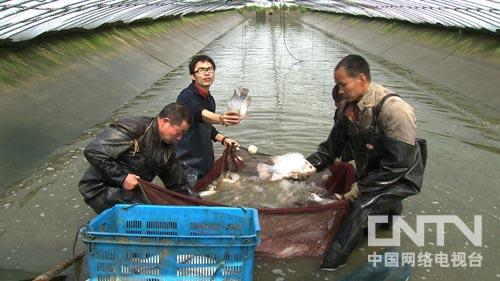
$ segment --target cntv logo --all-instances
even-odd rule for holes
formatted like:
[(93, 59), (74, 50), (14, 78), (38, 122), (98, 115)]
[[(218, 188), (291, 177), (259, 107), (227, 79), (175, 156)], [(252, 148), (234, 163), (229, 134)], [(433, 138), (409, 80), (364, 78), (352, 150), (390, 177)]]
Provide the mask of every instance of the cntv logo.
[(454, 224), (471, 243), (475, 246), (482, 246), (482, 215), (474, 215), (474, 232), (456, 215), (416, 215), (416, 230), (412, 229), (401, 216), (393, 216), (392, 238), (376, 238), (376, 224), (388, 223), (388, 216), (368, 216), (368, 246), (400, 246), (401, 231), (403, 232), (418, 246), (424, 246), (425, 234), (425, 225), (432, 224), (436, 224), (436, 246), (444, 246), (445, 240), (445, 224)]

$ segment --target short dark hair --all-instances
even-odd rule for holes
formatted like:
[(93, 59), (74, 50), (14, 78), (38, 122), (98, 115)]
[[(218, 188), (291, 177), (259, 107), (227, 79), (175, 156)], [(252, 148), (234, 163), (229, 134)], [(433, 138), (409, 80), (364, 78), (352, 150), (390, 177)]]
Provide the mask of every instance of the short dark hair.
[(170, 121), (171, 125), (179, 125), (184, 121), (185, 121), (190, 125), (192, 121), (192, 116), (191, 112), (188, 107), (183, 104), (178, 102), (174, 102), (167, 105), (161, 110), (159, 114), (159, 118), (168, 118)]
[(370, 68), (367, 62), (364, 58), (359, 55), (354, 54), (350, 54), (342, 59), (337, 65), (334, 70), (337, 71), (340, 67), (344, 67), (345, 70), (349, 76), (353, 78), (360, 74), (365, 74), (365, 76), (369, 79), (367, 80), (371, 80)]
[(192, 57), (192, 58), (189, 65), (189, 71), (191, 75), (193, 75), (195, 70), (195, 65), (200, 61), (207, 61), (211, 63), (215, 71), (216, 67), (214, 60), (210, 57), (206, 55), (196, 55)]
[(332, 97), (335, 103), (340, 102), (342, 98), (339, 93), (339, 85), (337, 84), (336, 83), (332, 90)]

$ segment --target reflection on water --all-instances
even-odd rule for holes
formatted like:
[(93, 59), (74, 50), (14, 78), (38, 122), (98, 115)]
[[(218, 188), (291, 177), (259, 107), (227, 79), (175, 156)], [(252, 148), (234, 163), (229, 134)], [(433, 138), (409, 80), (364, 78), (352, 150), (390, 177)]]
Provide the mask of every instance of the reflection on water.
[(480, 149), (500, 155), (500, 148), (496, 147), (494, 147), (477, 143), (473, 143), (468, 141), (463, 141), (463, 142), (472, 146), (478, 149)]
[[(483, 263), (481, 268), (444, 268), (437, 266), (426, 268), (415, 266), (412, 279), (438, 280), (445, 276), (449, 279), (492, 280), (500, 275), (497, 262), (500, 258), (498, 247), (499, 219), (498, 202), (500, 198), (498, 169), (500, 140), (499, 133), (500, 116), (485, 107), (469, 104), (467, 100), (439, 87), (417, 79), (397, 66), (376, 59), (368, 54), (364, 54), (371, 64), (373, 80), (396, 91), (415, 108), (420, 136), (427, 139), (429, 144), (429, 157), (422, 194), (405, 200), (405, 216), (410, 225), (414, 226), (415, 216), (421, 214), (441, 215), (456, 214), (470, 227), (474, 215), (483, 215), (483, 247), (473, 247), (454, 227), (446, 228), (446, 243), (444, 247), (435, 246), (435, 228), (430, 225), (426, 231), (426, 246), (418, 248), (409, 239), (403, 239), (402, 251), (439, 253), (466, 252), (468, 256), (474, 252), (482, 254)], [(249, 88), (252, 102), (247, 119), (237, 126), (217, 128), (226, 135), (237, 140), (243, 145), (256, 144), (262, 152), (280, 154), (290, 152), (311, 153), (327, 136), (332, 125), (334, 106), (330, 93), (334, 83), (332, 77), (335, 64), (352, 50), (327, 36), (297, 22), (288, 23), (286, 30), (275, 24), (250, 22), (238, 26), (209, 45), (203, 52), (213, 57), (217, 65), (216, 81), (211, 91), (216, 100), (218, 112), (224, 111), (235, 87), (242, 86)], [(38, 271), (48, 268), (65, 257), (65, 248), (69, 247), (74, 230), (92, 216), (92, 212), (86, 208), (76, 190), (77, 183), (87, 165), (80, 151), (98, 130), (114, 119), (129, 115), (156, 115), (164, 105), (175, 100), (178, 94), (190, 81), (186, 63), (152, 85), (150, 89), (139, 95), (68, 147), (23, 184), (12, 188), (1, 200), (2, 212), (0, 222), (0, 243), (18, 245), (0, 250), (0, 259), (5, 268), (15, 268)], [(287, 261), (257, 258), (254, 275), (256, 280), (335, 280), (365, 263), (369, 254), (380, 249), (369, 247), (365, 241), (351, 257), (347, 266), (338, 272), (326, 273), (318, 271), (319, 259), (299, 259)], [(16, 224), (16, 220), (29, 222), (22, 227)], [(223, 146), (215, 145), (216, 153), (220, 153)], [(285, 48), (300, 60), (296, 61)], [(71, 149), (72, 153), (63, 153)]]

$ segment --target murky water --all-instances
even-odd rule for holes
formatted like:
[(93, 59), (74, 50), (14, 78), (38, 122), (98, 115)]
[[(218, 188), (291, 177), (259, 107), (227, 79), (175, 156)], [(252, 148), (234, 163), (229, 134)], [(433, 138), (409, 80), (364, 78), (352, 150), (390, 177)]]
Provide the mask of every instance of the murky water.
[[(314, 181), (312, 180), (297, 181), (285, 179), (274, 181), (260, 179), (255, 175), (257, 172), (251, 174), (251, 175), (238, 173), (235, 177), (223, 175), (209, 185), (207, 190), (199, 194), (207, 201), (220, 203), (230, 206), (244, 206), (254, 208), (284, 208), (289, 207), (312, 206), (323, 204), (329, 204), (338, 200), (335, 196), (328, 197), (327, 191)], [(321, 183), (321, 177), (316, 181)], [(236, 177), (237, 180), (231, 179)]]
[[(417, 215), (456, 215), (473, 230), (473, 215), (482, 215), (483, 247), (474, 246), (452, 225), (445, 226), (445, 247), (436, 246), (436, 226), (426, 225), (426, 245), (419, 248), (403, 235), (401, 251), (418, 253), (429, 252), (434, 260), (429, 267), (416, 263), (410, 280), (500, 280), (499, 258), (499, 216), (500, 178), (499, 174), (500, 146), (499, 114), (479, 105), (470, 105), (468, 100), (442, 89), (438, 86), (411, 79), (412, 75), (395, 66), (376, 61), (368, 54), (362, 54), (371, 62), (373, 80), (396, 91), (414, 107), (417, 115), (419, 135), (429, 141), (429, 155), (423, 190), (421, 194), (405, 200), (405, 218), (414, 229)], [(249, 88), (253, 99), (248, 119), (238, 126), (219, 128), (225, 135), (234, 138), (244, 145), (256, 144), (262, 152), (277, 154), (295, 151), (306, 155), (314, 151), (315, 147), (326, 138), (332, 125), (334, 107), (330, 93), (333, 84), (332, 75), (335, 64), (348, 53), (357, 52), (327, 36), (299, 23), (287, 23), (286, 28), (278, 24), (247, 22), (238, 26), (209, 45), (204, 51), (215, 59), (217, 66), (216, 81), (212, 89), (219, 111), (223, 110), (235, 87), (241, 85)], [(0, 276), (16, 276), (11, 273), (17, 269), (19, 280), (32, 272), (42, 272), (71, 255), (73, 240), (78, 227), (85, 224), (94, 214), (85, 204), (77, 191), (77, 183), (87, 165), (82, 155), (82, 150), (96, 132), (111, 120), (128, 115), (155, 115), (166, 104), (175, 100), (177, 95), (189, 82), (186, 63), (164, 77), (112, 115), (68, 146), (60, 148), (59, 153), (20, 184), (12, 187), (0, 199), (0, 269)], [(331, 273), (317, 271), (320, 260), (307, 258), (285, 261), (257, 258), (254, 273), (254, 280), (335, 280), (347, 274), (367, 261), (368, 254), (382, 250), (377, 247), (369, 247), (366, 241), (352, 255), (347, 266), (337, 272)], [(469, 258), (465, 267), (454, 267), (451, 262), (452, 252), (463, 252), (468, 256), (479, 253), (482, 259), (479, 267), (471, 267)], [(445, 267), (434, 262), (435, 255), (441, 252), (450, 256), (449, 266)], [(216, 144), (216, 153), (221, 153), (222, 146)]]

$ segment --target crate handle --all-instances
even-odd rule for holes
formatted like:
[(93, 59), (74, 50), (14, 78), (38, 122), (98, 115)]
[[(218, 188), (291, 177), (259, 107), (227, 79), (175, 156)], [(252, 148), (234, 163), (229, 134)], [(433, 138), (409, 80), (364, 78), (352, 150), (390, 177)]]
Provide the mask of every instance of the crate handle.
[(244, 207), (240, 206), (235, 206), (241, 209), (246, 215), (247, 211)]
[(124, 210), (127, 210), (138, 205), (146, 205), (143, 203), (134, 203), (126, 206), (122, 206), (123, 211)]

